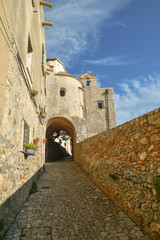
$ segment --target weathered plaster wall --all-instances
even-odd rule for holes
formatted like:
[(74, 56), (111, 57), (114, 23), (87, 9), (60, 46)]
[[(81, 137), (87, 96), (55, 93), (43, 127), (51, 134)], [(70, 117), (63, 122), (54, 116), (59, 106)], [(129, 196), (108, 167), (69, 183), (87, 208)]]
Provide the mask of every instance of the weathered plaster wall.
[(57, 58), (53, 58), (55, 59), (47, 59), (47, 65), (50, 69), (54, 71), (54, 73), (61, 72), (66, 72), (66, 70), (64, 64)]
[(5, 86), (6, 82), (6, 78), (8, 69), (9, 53), (10, 44), (9, 39), (11, 36), (9, 25), (11, 20), (10, 16), (11, 14), (12, 4), (12, 0), (8, 0), (7, 3), (5, 0), (1, 0), (0, 15), (0, 47), (1, 51), (0, 58), (0, 125), (3, 117), (4, 107)]
[[(22, 62), (25, 68), (27, 74), (28, 60), (28, 48), (29, 38), (31, 43), (32, 51), (32, 56), (30, 61), (32, 62), (30, 69), (31, 70), (29, 74), (31, 78), (30, 83), (31, 87), (39, 93), (35, 98), (37, 106), (45, 107), (44, 86), (44, 75), (43, 68), (45, 72), (46, 64), (46, 58), (45, 35), (45, 30), (42, 24), (44, 17), (43, 8), (40, 4), (40, 1), (34, 1), (34, 8), (32, 5), (32, 0), (28, 1), (16, 0), (16, 5), (14, 2), (12, 12), (13, 12), (12, 17), (12, 29), (14, 37), (18, 50)], [(42, 57), (42, 46), (44, 46), (44, 54)]]
[(148, 231), (157, 239), (155, 236), (160, 236), (160, 201), (156, 196), (156, 192), (153, 186), (154, 181), (157, 176), (160, 176), (160, 108), (115, 128), (87, 139), (77, 144), (77, 162), (90, 177), (96, 183), (105, 190), (116, 203), (121, 207), (138, 223)]

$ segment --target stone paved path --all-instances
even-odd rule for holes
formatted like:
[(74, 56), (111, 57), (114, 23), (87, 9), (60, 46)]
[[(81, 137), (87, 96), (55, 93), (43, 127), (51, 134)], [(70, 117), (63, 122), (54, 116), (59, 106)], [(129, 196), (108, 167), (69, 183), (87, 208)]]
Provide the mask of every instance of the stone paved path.
[(92, 240), (149, 240), (150, 238), (144, 235), (138, 226), (137, 226), (99, 189), (86, 177), (75, 163), (71, 161), (62, 162), (46, 163), (46, 171), (40, 178), (38, 184), (39, 190), (36, 194), (31, 195), (21, 211), (10, 228), (5, 239), (6, 240), (42, 240)]

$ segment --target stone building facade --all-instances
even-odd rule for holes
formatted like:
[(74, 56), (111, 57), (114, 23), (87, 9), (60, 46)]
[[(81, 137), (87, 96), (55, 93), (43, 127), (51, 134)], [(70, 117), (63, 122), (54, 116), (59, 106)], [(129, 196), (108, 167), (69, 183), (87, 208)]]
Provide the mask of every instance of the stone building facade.
[[(4, 219), (6, 223), (5, 227), (8, 227), (21, 207), (27, 196), (32, 183), (33, 178), (37, 178), (42, 171), (44, 158), (43, 157), (44, 148), (43, 139), (43, 120), (41, 117), (40, 112), (44, 111), (46, 92), (45, 86), (46, 74), (46, 59), (44, 22), (43, 5), (43, 1), (37, 0), (16, 0), (16, 2), (11, 0), (2, 0), (0, 10), (0, 48), (1, 52), (0, 61), (0, 112), (0, 219)], [(37, 138), (39, 139), (38, 148), (35, 155), (26, 157), (24, 153), (25, 149), (25, 144), (33, 142)]]
[(47, 68), (48, 72), (47, 79), (47, 86), (46, 84), (47, 93), (46, 104), (47, 120), (54, 117), (59, 117), (66, 118), (71, 121), (75, 128), (76, 132), (76, 143), (94, 135), (107, 130), (116, 126), (116, 119), (113, 88), (97, 88), (96, 75), (89, 73), (84, 74), (79, 79), (67, 73), (65, 68), (63, 64), (59, 59), (55, 58), (56, 59), (47, 59)]

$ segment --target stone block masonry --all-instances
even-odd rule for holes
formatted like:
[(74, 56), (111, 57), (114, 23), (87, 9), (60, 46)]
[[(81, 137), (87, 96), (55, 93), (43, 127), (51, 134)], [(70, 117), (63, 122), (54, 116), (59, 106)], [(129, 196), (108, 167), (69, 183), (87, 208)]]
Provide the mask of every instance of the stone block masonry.
[(159, 108), (131, 121), (110, 130), (87, 139), (77, 144), (77, 162), (90, 178), (98, 185), (135, 221), (147, 232), (155, 239), (160, 239), (160, 194), (159, 192), (160, 188), (158, 178), (160, 175), (160, 108)]

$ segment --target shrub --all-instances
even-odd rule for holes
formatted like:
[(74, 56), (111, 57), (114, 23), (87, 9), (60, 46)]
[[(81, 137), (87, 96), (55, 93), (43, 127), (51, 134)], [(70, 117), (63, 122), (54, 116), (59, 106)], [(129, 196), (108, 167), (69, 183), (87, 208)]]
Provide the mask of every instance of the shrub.
[[(5, 223), (4, 219), (0, 219), (0, 231), (4, 229)], [(0, 240), (4, 240), (3, 239), (1, 235), (0, 233)]]
[(31, 188), (29, 192), (29, 195), (31, 195), (37, 192), (38, 191), (38, 187), (36, 182), (34, 181), (36, 180), (33, 180)]
[(153, 185), (155, 190), (156, 190), (156, 198), (158, 198), (159, 200), (160, 196), (160, 176), (156, 176), (158, 177), (155, 177)]
[(109, 177), (115, 181), (119, 178), (118, 177), (117, 175), (113, 173), (109, 173)]
[(5, 224), (5, 223), (4, 219), (0, 219), (0, 231), (4, 228)]
[(31, 94), (34, 98), (34, 96), (38, 95), (38, 91), (34, 90), (32, 92), (31, 90)]
[(43, 172), (47, 171), (45, 169), (45, 165), (43, 165)]

